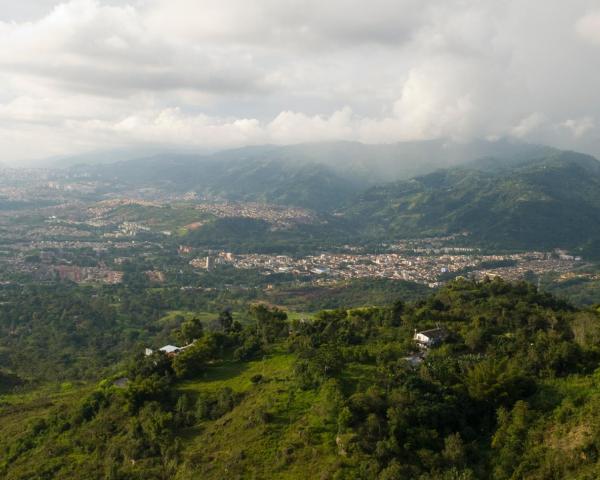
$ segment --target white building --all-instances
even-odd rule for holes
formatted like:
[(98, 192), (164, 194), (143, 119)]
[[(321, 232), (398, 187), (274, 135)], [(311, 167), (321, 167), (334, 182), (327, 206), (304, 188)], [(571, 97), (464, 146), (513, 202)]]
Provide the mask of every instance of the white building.
[(440, 344), (447, 337), (447, 333), (444, 329), (436, 328), (419, 332), (415, 331), (413, 339), (422, 347), (427, 348), (435, 346)]

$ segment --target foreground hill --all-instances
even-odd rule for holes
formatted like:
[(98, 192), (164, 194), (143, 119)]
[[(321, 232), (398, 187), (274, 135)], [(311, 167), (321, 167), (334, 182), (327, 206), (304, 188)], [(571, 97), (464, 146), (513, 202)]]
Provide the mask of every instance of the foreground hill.
[[(308, 475), (324, 479), (492, 479), (528, 478), (595, 479), (600, 475), (600, 427), (595, 414), (600, 405), (599, 363), (600, 317), (596, 310), (579, 310), (524, 283), (510, 284), (500, 281), (475, 283), (460, 279), (428, 298), (407, 304), (400, 301), (387, 308), (368, 307), (320, 312), (311, 321), (287, 321), (283, 312), (259, 304), (251, 309), (252, 325), (242, 329), (224, 319), (222, 332), (201, 335), (191, 348), (171, 358), (159, 354), (136, 358), (126, 372), (128, 381), (105, 380), (95, 387), (64, 386), (60, 391), (1, 397), (0, 476), (9, 479), (59, 478), (140, 479), (304, 478)], [(447, 334), (443, 343), (416, 362), (412, 332), (440, 325)], [(182, 326), (182, 334), (190, 333), (193, 323)]]
[(503, 161), (496, 159), (486, 159), (458, 168), (443, 170), (410, 180), (371, 188), (348, 211), (348, 217), (366, 221), (370, 235), (409, 236), (440, 235), (469, 231), (473, 239), (498, 248), (525, 248), (584, 247), (589, 242), (600, 237), (600, 163), (592, 157), (572, 152), (557, 152), (549, 155), (523, 160)]

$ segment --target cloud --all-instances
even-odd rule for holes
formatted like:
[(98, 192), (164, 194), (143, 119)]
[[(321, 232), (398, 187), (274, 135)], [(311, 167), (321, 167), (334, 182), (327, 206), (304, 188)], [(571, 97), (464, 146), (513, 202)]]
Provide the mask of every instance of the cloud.
[(343, 139), (374, 143), (437, 138), (509, 137), (600, 153), (600, 137), (595, 119), (600, 103), (596, 92), (600, 77), (600, 66), (596, 61), (600, 39), (600, 15), (592, 0), (531, 0), (525, 3), (515, 0), (370, 0), (254, 0), (33, 0), (7, 3), (0, 12), (0, 163), (118, 146), (155, 145), (221, 148), (260, 143), (283, 143)]
[(511, 134), (518, 138), (524, 138), (536, 130), (543, 126), (546, 121), (545, 116), (541, 113), (535, 112), (523, 118), (510, 130)]
[(11, 73), (35, 77), (40, 82), (60, 87), (64, 90), (104, 95), (125, 95), (142, 90), (153, 91), (188, 89), (221, 94), (258, 91), (268, 85), (261, 71), (253, 66), (246, 56), (238, 56), (234, 61), (218, 48), (207, 50), (191, 45), (175, 45), (156, 31), (149, 30), (144, 23), (142, 12), (129, 5), (118, 6), (104, 5), (95, 0), (74, 0), (55, 6), (47, 16), (30, 23), (0, 23), (0, 41), (9, 48), (0, 49), (0, 66)]
[(318, 0), (254, 0), (250, 2), (243, 0), (173, 0), (167, 1), (155, 0), (150, 3), (145, 16), (148, 27), (154, 31), (163, 31), (179, 41), (245, 45), (250, 44), (271, 48), (282, 48), (310, 49), (316, 46), (327, 49), (345, 48), (350, 44), (396, 44), (407, 42), (420, 22), (427, 9), (419, 0), (372, 0), (366, 10), (364, 0), (329, 0), (325, 2)]
[(572, 133), (574, 137), (578, 138), (582, 137), (594, 129), (595, 129), (596, 125), (594, 119), (589, 116), (584, 117), (576, 119), (567, 119), (566, 121), (562, 122), (561, 126), (568, 129)]
[(600, 12), (595, 12), (589, 13), (580, 18), (576, 25), (576, 30), (579, 35), (584, 39), (588, 41), (593, 44), (600, 45)]

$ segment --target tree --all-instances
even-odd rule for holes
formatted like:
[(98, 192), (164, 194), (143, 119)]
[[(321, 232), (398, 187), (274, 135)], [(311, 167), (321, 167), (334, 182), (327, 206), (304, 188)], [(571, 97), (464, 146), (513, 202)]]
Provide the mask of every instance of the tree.
[(525, 376), (518, 367), (512, 364), (506, 359), (502, 359), (488, 358), (473, 366), (467, 373), (465, 380), (469, 395), (474, 399), (485, 403), (494, 408), (500, 405), (510, 405), (518, 398), (532, 392), (534, 385), (531, 379)]
[(205, 367), (207, 362), (214, 356), (216, 349), (216, 344), (212, 335), (207, 335), (175, 356), (173, 360), (173, 369), (178, 378), (189, 378), (197, 375), (202, 372)]
[(181, 325), (180, 329), (180, 333), (181, 337), (186, 344), (189, 344), (198, 339), (202, 337), (203, 333), (203, 324), (198, 318), (194, 317), (191, 319), (186, 321)]
[(400, 326), (402, 321), (402, 316), (405, 309), (405, 305), (403, 301), (399, 300), (393, 303), (391, 311), (391, 326)]
[(444, 443), (444, 448), (442, 452), (443, 457), (447, 461), (452, 465), (457, 466), (462, 466), (465, 461), (465, 447), (462, 439), (460, 433), (455, 433), (446, 437)]
[(512, 474), (519, 464), (520, 457), (525, 448), (525, 444), (532, 419), (532, 414), (526, 401), (517, 401), (510, 413), (504, 408), (499, 409), (498, 414), (498, 428), (492, 439), (492, 448), (497, 451), (494, 460), (495, 465), (494, 474), (494, 479), (506, 479), (511, 478)]
[(264, 344), (269, 344), (275, 342), (277, 339), (288, 336), (287, 314), (283, 311), (277, 308), (270, 308), (263, 304), (257, 304), (250, 307), (250, 315), (255, 318), (257, 336), (261, 339)]
[(218, 321), (223, 332), (227, 333), (232, 330), (233, 322), (233, 317), (230, 309), (225, 309), (219, 313)]

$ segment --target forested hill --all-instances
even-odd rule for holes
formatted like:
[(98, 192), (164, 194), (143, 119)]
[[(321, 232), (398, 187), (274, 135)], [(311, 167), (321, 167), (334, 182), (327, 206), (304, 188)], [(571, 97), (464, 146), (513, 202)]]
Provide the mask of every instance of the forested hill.
[(210, 198), (243, 201), (257, 201), (306, 207), (321, 211), (332, 211), (344, 205), (364, 189), (372, 185), (397, 180), (404, 180), (440, 169), (467, 163), (479, 158), (492, 156), (499, 159), (517, 159), (546, 154), (555, 151), (549, 147), (516, 143), (503, 140), (494, 142), (478, 141), (462, 144), (449, 141), (408, 142), (385, 145), (367, 145), (355, 142), (332, 142), (279, 146), (271, 145), (246, 147), (205, 155), (161, 154), (113, 163), (85, 164), (70, 167), (72, 173), (89, 175), (126, 190), (133, 188), (159, 188), (169, 193), (180, 193), (195, 191), (198, 195)]
[(372, 188), (363, 194), (347, 211), (347, 217), (366, 222), (366, 229), (371, 235), (414, 236), (436, 235), (469, 231), (474, 240), (500, 248), (527, 248), (546, 249), (558, 247), (573, 248), (585, 248), (586, 253), (591, 253), (590, 246), (600, 235), (600, 163), (595, 158), (572, 152), (559, 152), (539, 158), (535, 157), (527, 160), (503, 161), (488, 158), (459, 168), (443, 170), (410, 180)]
[[(192, 346), (175, 356), (135, 354), (119, 380), (119, 374), (94, 386), (64, 386), (58, 391), (5, 395), (0, 406), (0, 477), (8, 479), (56, 478), (65, 479), (241, 479), (300, 478), (385, 480), (482, 479), (597, 479), (600, 475), (600, 425), (597, 414), (600, 404), (600, 314), (597, 309), (580, 310), (525, 283), (512, 284), (497, 280), (478, 283), (459, 279), (429, 297), (413, 302), (398, 301), (389, 307), (371, 307), (322, 311), (310, 320), (289, 320), (283, 311), (261, 304), (249, 308), (250, 323), (244, 327), (224, 313), (219, 319), (220, 328), (209, 333), (192, 319), (181, 325), (181, 338), (196, 339)], [(447, 336), (418, 360), (419, 349), (412, 340), (413, 332), (438, 326)]]
[(199, 158), (194, 156), (170, 155), (159, 156), (120, 162), (115, 164), (78, 167), (72, 171), (79, 174), (84, 173), (107, 181), (115, 188), (129, 189), (134, 188), (157, 188), (171, 194), (178, 193), (195, 192), (201, 197), (217, 200), (250, 201), (284, 205), (300, 206), (321, 211), (343, 204), (359, 192), (363, 188), (357, 180), (341, 176), (326, 165), (315, 163), (287, 163), (272, 159), (257, 158), (249, 159), (241, 158), (227, 159)]

